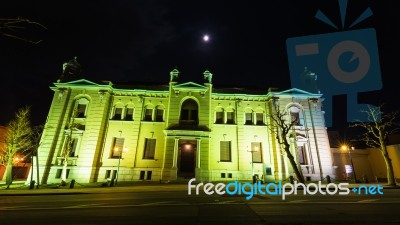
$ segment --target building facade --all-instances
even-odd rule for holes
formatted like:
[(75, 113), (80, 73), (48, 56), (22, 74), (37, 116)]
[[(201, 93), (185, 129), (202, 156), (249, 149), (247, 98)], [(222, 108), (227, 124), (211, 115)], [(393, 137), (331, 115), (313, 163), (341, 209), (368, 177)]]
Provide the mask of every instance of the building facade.
[(170, 84), (162, 85), (114, 84), (110, 82), (97, 83), (83, 79), (79, 79), (66, 82), (60, 80), (51, 87), (54, 93), (38, 153), (40, 177), (41, 183), (59, 183), (64, 159), (62, 155), (66, 148), (70, 148), (67, 171), (68, 179), (74, 179), (79, 182), (103, 182), (107, 179), (116, 179), (120, 181), (150, 180), (155, 181), (169, 181), (185, 178), (195, 178), (199, 181), (251, 180), (254, 173), (267, 182), (287, 179), (293, 172), (288, 160), (274, 133), (276, 128), (270, 117), (277, 103), (287, 114), (287, 121), (294, 120), (298, 121), (291, 134), (291, 150), (305, 178), (309, 180), (319, 180), (327, 175), (332, 175), (332, 158), (323, 113), (321, 109), (322, 95), (310, 93), (297, 89), (276, 92), (269, 90), (247, 90), (243, 88), (228, 88), (214, 87), (212, 83), (212, 74), (208, 71), (204, 71), (204, 83), (200, 84), (192, 82), (178, 83), (179, 70), (170, 71)]

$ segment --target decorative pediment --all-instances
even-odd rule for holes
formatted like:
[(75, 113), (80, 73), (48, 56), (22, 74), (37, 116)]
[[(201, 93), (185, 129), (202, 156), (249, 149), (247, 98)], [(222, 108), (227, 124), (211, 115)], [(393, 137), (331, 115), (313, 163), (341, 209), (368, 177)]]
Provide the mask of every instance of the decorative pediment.
[(277, 95), (281, 95), (298, 96), (317, 96), (319, 97), (323, 95), (321, 94), (316, 94), (305, 91), (300, 89), (295, 88), (291, 88), (293, 89), (289, 89), (281, 92), (276, 92)]
[(85, 79), (78, 79), (80, 80), (76, 80), (63, 83), (64, 84), (82, 85), (88, 86), (86, 85), (92, 85), (99, 86), (99, 84), (93, 82)]
[(180, 90), (186, 90), (184, 89), (191, 90), (200, 90), (198, 91), (202, 90), (203, 91), (208, 90), (208, 87), (192, 82), (188, 82), (186, 83), (181, 84), (177, 85), (175, 85), (174, 84), (173, 89)]

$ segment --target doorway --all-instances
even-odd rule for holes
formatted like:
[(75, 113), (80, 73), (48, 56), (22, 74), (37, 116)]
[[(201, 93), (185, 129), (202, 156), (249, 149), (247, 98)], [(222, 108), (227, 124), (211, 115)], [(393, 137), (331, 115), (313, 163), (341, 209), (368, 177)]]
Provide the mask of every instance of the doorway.
[(180, 177), (189, 178), (193, 178), (195, 174), (196, 160), (197, 145), (197, 141), (195, 140), (179, 140), (178, 147), (179, 145), (178, 170), (178, 176)]

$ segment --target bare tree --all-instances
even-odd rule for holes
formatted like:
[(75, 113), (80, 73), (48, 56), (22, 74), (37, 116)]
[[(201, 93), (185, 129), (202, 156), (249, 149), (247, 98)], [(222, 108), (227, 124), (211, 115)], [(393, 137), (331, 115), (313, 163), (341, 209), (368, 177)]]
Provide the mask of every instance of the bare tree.
[(271, 132), (275, 135), (279, 145), (284, 151), (298, 180), (302, 183), (306, 183), (300, 169), (291, 151), (290, 138), (295, 138), (293, 132), (296, 124), (298, 123), (297, 118), (291, 121), (288, 121), (288, 114), (286, 110), (281, 110), (278, 103), (276, 99), (273, 99), (273, 104), (272, 108), (273, 108), (268, 116), (273, 123), (268, 125)]
[(30, 107), (26, 106), (27, 107), (20, 108), (16, 113), (14, 119), (9, 122), (6, 128), (6, 133), (4, 139), (4, 144), (5, 148), (4, 153), (4, 162), (6, 166), (5, 176), (6, 184), (9, 186), (12, 182), (13, 179), (12, 172), (14, 157), (18, 154), (22, 154), (30, 150), (32, 145), (32, 140), (31, 138), (32, 132), (30, 120)]
[(31, 138), (32, 142), (31, 155), (31, 166), (32, 164), (31, 171), (31, 182), (32, 184), (34, 174), (32, 173), (34, 172), (33, 167), (34, 163), (33, 156), (36, 156), (36, 161), (37, 175), (37, 179), (38, 179), (36, 183), (38, 189), (39, 183), (39, 174), (38, 155), (38, 149), (41, 144), (41, 139), (44, 127), (43, 125), (38, 125), (33, 127), (32, 132)]
[(6, 136), (6, 132), (7, 128), (3, 126), (0, 126), (0, 165), (6, 165), (5, 155), (6, 151), (6, 142), (5, 138)]
[(385, 162), (387, 170), (388, 185), (392, 186), (396, 186), (396, 184), (392, 162), (387, 149), (387, 140), (389, 135), (394, 133), (399, 130), (395, 121), (398, 117), (400, 111), (396, 111), (385, 113), (381, 111), (383, 108), (383, 104), (378, 107), (374, 107), (370, 106), (365, 110), (361, 111), (367, 114), (368, 118), (368, 122), (363, 122), (359, 121), (349, 125), (352, 127), (359, 127), (367, 131), (361, 135), (361, 141), (364, 141), (367, 146), (375, 148), (378, 148), (381, 152)]
[(47, 29), (46, 27), (41, 24), (37, 22), (31, 21), (27, 19), (21, 18), (0, 18), (0, 35), (11, 38), (30, 43), (34, 44), (38, 44), (43, 40), (34, 40), (28, 37), (24, 37), (23, 32), (28, 30), (28, 28), (32, 28), (32, 26), (39, 27), (43, 29)]

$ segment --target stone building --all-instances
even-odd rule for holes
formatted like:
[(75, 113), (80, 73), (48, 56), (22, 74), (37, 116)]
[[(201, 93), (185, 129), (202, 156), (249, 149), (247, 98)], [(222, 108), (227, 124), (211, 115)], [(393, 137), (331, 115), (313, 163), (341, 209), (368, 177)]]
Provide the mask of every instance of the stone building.
[[(199, 181), (251, 180), (254, 173), (267, 182), (287, 179), (293, 172), (291, 166), (274, 133), (276, 128), (269, 116), (277, 105), (287, 113), (287, 121), (297, 121), (290, 135), (292, 152), (305, 178), (309, 180), (319, 180), (327, 175), (332, 175), (332, 160), (323, 111), (321, 110), (322, 94), (313, 94), (297, 89), (279, 91), (221, 87), (212, 83), (212, 74), (208, 71), (203, 72), (204, 83), (178, 82), (179, 71), (175, 69), (170, 72), (170, 81), (163, 85), (121, 84), (110, 82), (95, 82), (84, 79), (66, 80), (60, 79), (50, 87), (54, 92), (38, 153), (40, 177), (41, 183), (59, 183), (64, 159), (62, 153), (69, 146), (67, 177), (80, 182), (103, 182), (107, 179), (115, 179), (119, 182), (140, 180), (169, 181), (180, 179), (195, 178)], [(73, 128), (66, 125), (73, 122)]]

